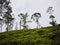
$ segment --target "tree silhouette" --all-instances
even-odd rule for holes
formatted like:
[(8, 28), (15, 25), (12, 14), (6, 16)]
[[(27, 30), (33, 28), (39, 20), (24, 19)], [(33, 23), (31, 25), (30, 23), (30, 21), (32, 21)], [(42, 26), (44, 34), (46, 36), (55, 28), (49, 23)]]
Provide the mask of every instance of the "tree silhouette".
[(51, 15), (50, 14), (50, 18), (52, 19), (53, 22), (55, 17), (56, 16)]
[(22, 14), (24, 13), (20, 13), (18, 16), (20, 17), (20, 30), (22, 25), (23, 27), (23, 29), (28, 28), (27, 22), (28, 23), (32, 21), (27, 21), (28, 13)]
[(11, 0), (7, 1), (6, 2), (4, 6), (4, 7), (6, 10), (6, 12), (4, 12), (4, 17), (3, 15), (4, 23), (8, 26), (6, 27), (7, 33), (9, 29), (10, 31), (10, 27), (12, 23), (12, 21), (15, 19), (12, 17), (12, 13), (11, 15), (12, 11), (10, 4), (9, 6), (10, 1)]
[(49, 23), (53, 26), (56, 26), (57, 24), (55, 20), (54, 21), (55, 16), (53, 16), (53, 11), (54, 13), (53, 7), (48, 7), (47, 13), (51, 14), (50, 15), (50, 17), (49, 17), (52, 21)]
[(52, 21), (49, 23), (53, 26), (56, 26), (57, 24), (55, 20), (54, 21), (55, 16), (51, 15), (50, 16), (50, 17)]
[(7, 0), (0, 0), (0, 27), (2, 31), (2, 28), (4, 21), (3, 17), (6, 10), (5, 9), (6, 5), (5, 5), (7, 2)]
[(7, 30), (11, 30), (9, 29), (12, 23), (12, 22), (14, 19), (10, 14), (9, 15), (7, 11), (6, 13), (3, 18), (4, 18), (4, 21), (7, 26), (6, 30), (9, 31)]
[(54, 11), (52, 6), (50, 7), (48, 7), (47, 12), (48, 13), (51, 15), (52, 15)]
[(31, 16), (31, 20), (32, 18), (37, 24), (37, 29), (39, 25), (39, 19), (41, 16), (41, 14), (39, 13), (35, 13)]
[(20, 29), (22, 25), (24, 27), (22, 28), (27, 28), (26, 21), (28, 16), (26, 12), (26, 14), (21, 13), (18, 15), (20, 18)]
[(5, 0), (0, 0), (0, 27), (2, 31), (3, 20), (4, 8), (4, 3), (7, 1)]

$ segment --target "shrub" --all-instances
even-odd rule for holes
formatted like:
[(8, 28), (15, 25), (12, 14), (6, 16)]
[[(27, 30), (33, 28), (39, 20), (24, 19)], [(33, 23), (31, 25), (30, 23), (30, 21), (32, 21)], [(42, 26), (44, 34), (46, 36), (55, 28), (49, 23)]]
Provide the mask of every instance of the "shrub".
[(36, 32), (40, 35), (43, 35), (44, 34), (44, 30), (40, 30)]

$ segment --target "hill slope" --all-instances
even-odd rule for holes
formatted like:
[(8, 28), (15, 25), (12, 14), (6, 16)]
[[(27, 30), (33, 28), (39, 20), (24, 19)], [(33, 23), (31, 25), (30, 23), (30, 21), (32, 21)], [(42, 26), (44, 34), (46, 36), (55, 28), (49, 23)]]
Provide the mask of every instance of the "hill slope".
[(21, 30), (9, 31), (8, 33), (6, 32), (0, 33), (0, 45), (60, 45), (60, 34), (59, 36), (60, 32), (60, 27), (59, 25), (57, 29), (53, 27), (47, 27), (39, 29), (27, 29), (23, 30), (25, 29)]

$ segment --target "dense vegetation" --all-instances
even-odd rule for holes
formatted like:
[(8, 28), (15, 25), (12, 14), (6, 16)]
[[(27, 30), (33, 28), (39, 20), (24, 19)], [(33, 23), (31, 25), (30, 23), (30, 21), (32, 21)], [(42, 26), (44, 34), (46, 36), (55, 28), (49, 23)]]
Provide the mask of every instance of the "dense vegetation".
[[(31, 15), (30, 19), (34, 19), (32, 20), (35, 21), (37, 25), (38, 26), (34, 29), (28, 29), (28, 27), (27, 23), (33, 22), (30, 20), (31, 21), (28, 20), (27, 22), (28, 15), (29, 17), (28, 13), (23, 14), (25, 13), (20, 13), (18, 16), (18, 14), (16, 15), (20, 18), (19, 21), (20, 30), (18, 30), (18, 25), (16, 21), (16, 26), (14, 31), (12, 30), (14, 26), (15, 20), (15, 18), (12, 13), (12, 7), (10, 5), (10, 0), (0, 0), (0, 17), (1, 15), (0, 20), (0, 30), (3, 31), (4, 30), (3, 26), (5, 23), (6, 27), (5, 25), (6, 32), (0, 32), (0, 45), (60, 45), (60, 34), (59, 36), (60, 32), (60, 23), (59, 26), (56, 22), (56, 20), (54, 20), (55, 17), (53, 13), (54, 11), (52, 6), (49, 6), (47, 10), (47, 12), (50, 16), (49, 17), (51, 20), (49, 23), (53, 26), (49, 27), (44, 27), (40, 28), (41, 25), (40, 24), (39, 20), (41, 17), (42, 16), (40, 12), (36, 12)], [(23, 29), (20, 28), (23, 27)], [(13, 31), (8, 31), (11, 30)], [(2, 28), (3, 28), (3, 29), (2, 30)]]
[(0, 45), (60, 45), (60, 25), (56, 27), (46, 27), (38, 29), (25, 29), (12, 31), (0, 33)]

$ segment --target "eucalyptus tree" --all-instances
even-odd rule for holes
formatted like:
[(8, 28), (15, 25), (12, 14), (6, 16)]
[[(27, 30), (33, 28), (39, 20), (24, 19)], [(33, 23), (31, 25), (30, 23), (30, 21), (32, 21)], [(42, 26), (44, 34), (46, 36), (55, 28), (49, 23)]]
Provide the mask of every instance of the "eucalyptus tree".
[(7, 26), (6, 29), (7, 31), (10, 30), (10, 26), (12, 25), (12, 22), (14, 19), (11, 15), (6, 12), (6, 13), (3, 18), (4, 18), (4, 21)]
[(4, 23), (5, 23), (7, 27), (6, 26), (7, 33), (9, 29), (10, 31), (10, 27), (12, 23), (12, 22), (14, 19), (12, 16), (12, 9), (10, 5), (9, 6), (10, 1), (11, 0), (7, 1), (6, 2), (4, 5), (5, 10), (6, 8), (6, 12), (4, 12), (4, 17), (3, 15)]
[(4, 6), (5, 8), (5, 2), (6, 4), (7, 0), (0, 0), (0, 27), (2, 31), (3, 21), (3, 17), (5, 10)]
[(41, 14), (36, 12), (37, 13), (35, 13), (31, 16), (31, 20), (32, 18), (37, 24), (37, 29), (39, 25), (39, 18), (41, 18)]
[(53, 7), (48, 7), (47, 13), (51, 14), (50, 15), (50, 17), (49, 17), (52, 21), (49, 23), (53, 26), (56, 26), (57, 24), (55, 20), (54, 21), (55, 16), (53, 15), (54, 9), (53, 11)]
[(18, 16), (20, 17), (20, 30), (22, 25), (23, 27), (23, 29), (28, 28), (28, 27), (27, 23), (32, 21), (27, 21), (28, 13), (22, 14), (24, 13), (20, 13)]

